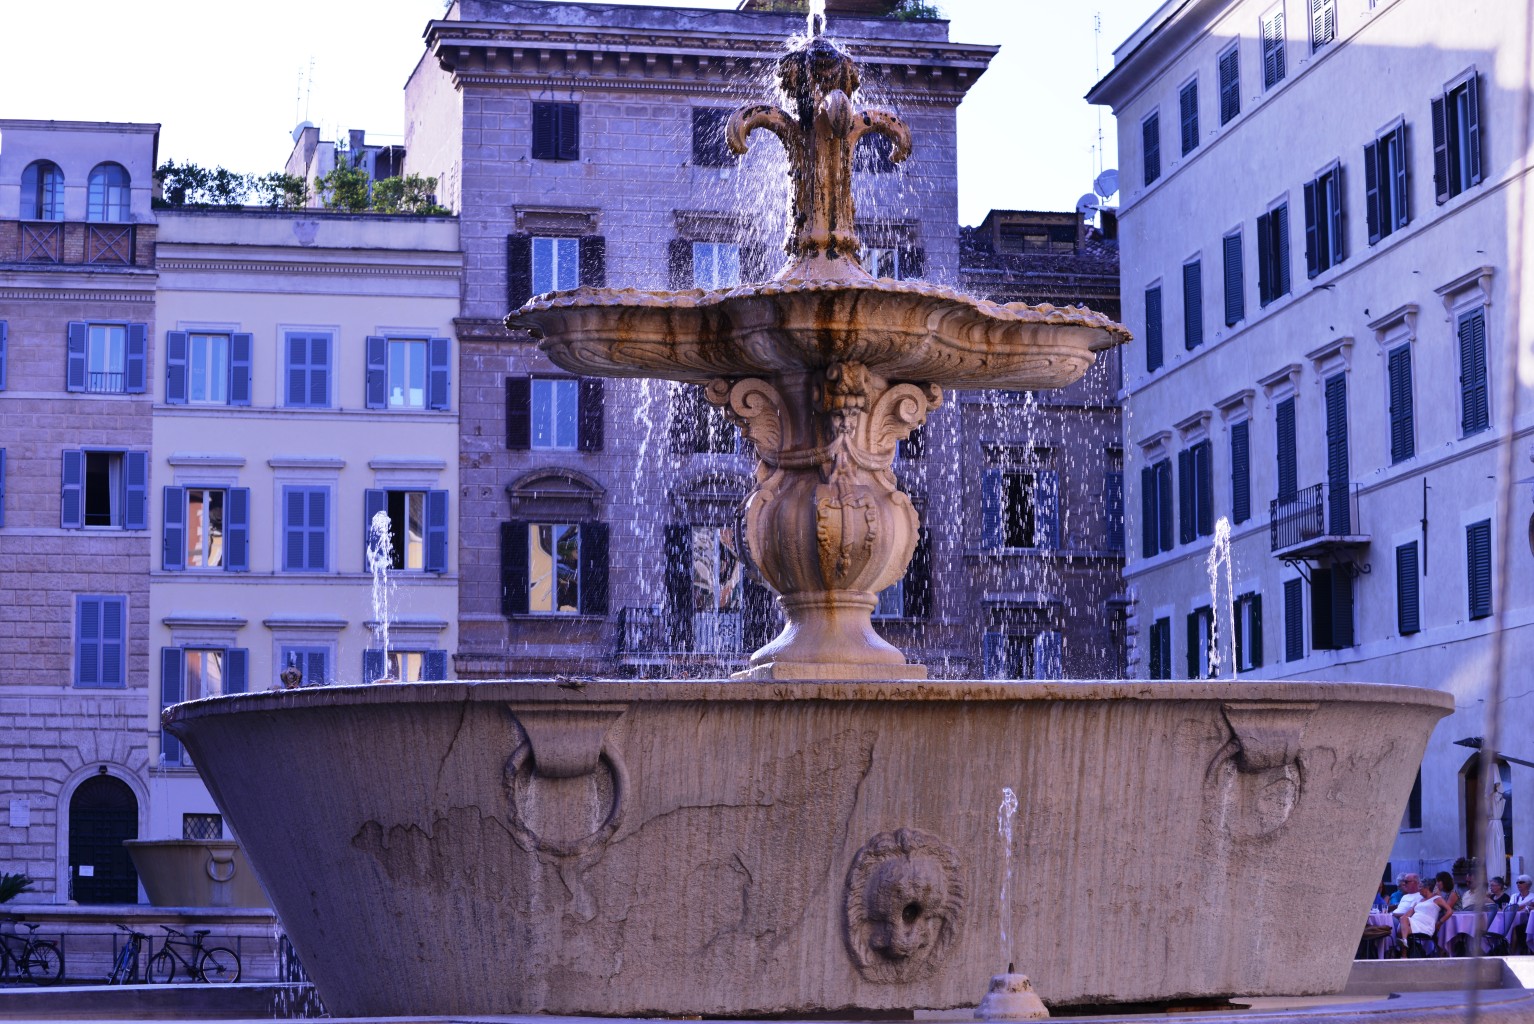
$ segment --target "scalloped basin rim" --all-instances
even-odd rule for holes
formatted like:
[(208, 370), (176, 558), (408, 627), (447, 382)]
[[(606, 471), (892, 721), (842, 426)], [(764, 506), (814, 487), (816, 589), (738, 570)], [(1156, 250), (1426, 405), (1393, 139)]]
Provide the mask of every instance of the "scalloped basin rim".
[(1042, 701), (1238, 701), (1244, 703), (1312, 701), (1422, 705), (1437, 708), (1446, 715), (1454, 709), (1453, 695), (1438, 690), (1397, 684), (1305, 681), (1257, 682), (1179, 681), (915, 681), (834, 683), (820, 682), (717, 680), (673, 681), (618, 681), (496, 680), (310, 687), (297, 690), (272, 690), (205, 698), (173, 705), (163, 713), (167, 724), (217, 714), (318, 704), (375, 705), (477, 700), (567, 703), (845, 701), (917, 702)]

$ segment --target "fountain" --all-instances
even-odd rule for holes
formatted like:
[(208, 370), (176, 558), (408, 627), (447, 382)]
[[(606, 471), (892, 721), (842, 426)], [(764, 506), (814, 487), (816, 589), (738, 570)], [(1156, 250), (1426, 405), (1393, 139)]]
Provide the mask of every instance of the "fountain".
[[(293, 689), (207, 699), (170, 708), (165, 727), (184, 741), (237, 832), (326, 1005), (338, 1015), (592, 1014), (612, 1016), (867, 1013), (972, 1007), (995, 974), (987, 1016), (1003, 1016), (1029, 986), (1054, 1007), (1218, 999), (1235, 994), (1319, 994), (1342, 988), (1361, 921), (1431, 728), (1452, 707), (1449, 695), (1401, 686), (1292, 682), (931, 682), (871, 628), (876, 593), (899, 578), (912, 552), (918, 515), (890, 472), (894, 448), (953, 387), (1045, 388), (1067, 385), (1128, 332), (1089, 310), (985, 303), (936, 285), (871, 278), (859, 265), (849, 178), (853, 147), (869, 131), (889, 137), (895, 161), (909, 154), (909, 132), (892, 113), (855, 107), (859, 72), (847, 56), (815, 31), (779, 65), (786, 106), (747, 106), (729, 121), (728, 143), (739, 152), (759, 128), (786, 146), (795, 189), (788, 267), (772, 282), (716, 291), (651, 292), (587, 287), (534, 299), (508, 321), (535, 333), (553, 362), (576, 373), (696, 382), (745, 429), (761, 458), (744, 528), (751, 563), (777, 592), (788, 623), (736, 680), (629, 682), (572, 679)], [(996, 787), (1013, 793), (1020, 843), (996, 843)]]

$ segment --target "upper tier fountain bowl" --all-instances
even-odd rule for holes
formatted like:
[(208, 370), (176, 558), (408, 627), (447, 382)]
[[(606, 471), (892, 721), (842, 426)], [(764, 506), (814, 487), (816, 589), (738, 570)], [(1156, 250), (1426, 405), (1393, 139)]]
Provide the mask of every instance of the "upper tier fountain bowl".
[[(1089, 310), (991, 305), (933, 285), (872, 280), (857, 263), (849, 161), (859, 135), (886, 134), (898, 161), (910, 150), (905, 128), (891, 113), (853, 109), (857, 69), (818, 35), (784, 59), (779, 77), (794, 112), (758, 105), (733, 116), (728, 139), (740, 151), (754, 127), (774, 131), (787, 147), (796, 195), (788, 268), (773, 283), (714, 292), (650, 293), (589, 288), (537, 299), (512, 317), (567, 371), (694, 381), (744, 429), (761, 459), (744, 518), (749, 561), (777, 593), (788, 624), (736, 681), (444, 683), (259, 692), (177, 705), (165, 713), (239, 837), (327, 1006), (340, 1015), (583, 1013), (617, 1016), (799, 1014), (955, 1008), (975, 1004), (991, 975), (1015, 960), (1052, 1005), (1156, 1002), (1241, 995), (1337, 992), (1433, 723), (1453, 707), (1449, 695), (1406, 687), (1288, 682), (931, 683), (870, 625), (877, 594), (904, 574), (919, 521), (890, 468), (896, 446), (953, 387), (1043, 388), (1069, 384), (1128, 332)], [(1000, 906), (1007, 859), (994, 830), (1003, 786), (1020, 802), (1010, 901)]]

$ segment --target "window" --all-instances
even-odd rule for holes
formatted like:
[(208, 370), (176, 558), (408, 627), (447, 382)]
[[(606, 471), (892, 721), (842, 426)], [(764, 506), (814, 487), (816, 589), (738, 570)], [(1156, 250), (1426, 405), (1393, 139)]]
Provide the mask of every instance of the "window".
[(140, 530), (147, 528), (148, 472), (148, 453), (139, 451), (66, 450), (62, 453), (61, 526), (66, 529), (105, 528)]
[(147, 326), (142, 324), (72, 322), (67, 326), (67, 390), (73, 392), (108, 393), (144, 393), (146, 380)]
[(1201, 261), (1197, 258), (1184, 264), (1182, 269), (1183, 287), (1185, 348), (1191, 351), (1202, 343), (1202, 306)]
[(1220, 101), (1220, 125), (1226, 124), (1240, 113), (1239, 42), (1232, 42), (1218, 57), (1217, 64), (1219, 77)]
[(514, 522), (502, 524), (502, 614), (601, 615), (607, 614), (607, 580), (608, 528), (603, 523), (542, 523)]
[(1122, 455), (1110, 460), (1110, 465), (1118, 467), (1106, 470), (1104, 476), (1104, 509), (1107, 549), (1111, 552), (1122, 553), (1125, 549), (1125, 510), (1124, 477), (1122, 469)]
[(1301, 660), (1304, 656), (1303, 580), (1297, 578), (1285, 581), (1283, 586), (1285, 625), (1285, 661), (1290, 662)]
[(366, 339), (367, 366), (366, 387), (367, 408), (446, 410), (449, 404), (449, 377), (450, 341), (444, 338), (396, 337), (371, 336)]
[(906, 277), (902, 250), (898, 248), (885, 248), (864, 246), (860, 251), (860, 262), (865, 270), (873, 277), (901, 280)]
[(692, 157), (694, 165), (702, 167), (725, 167), (733, 165), (738, 157), (729, 149), (726, 138), (726, 126), (731, 110), (724, 108), (693, 108), (692, 113)]
[(125, 673), (126, 597), (117, 595), (76, 595), (75, 605), (74, 685), (78, 687), (125, 687)]
[(1250, 438), (1250, 421), (1243, 420), (1230, 426), (1231, 462), (1231, 517), (1233, 524), (1239, 524), (1251, 519)]
[(332, 336), (327, 333), (311, 333), (289, 332), (284, 337), (285, 361), (285, 392), (284, 405), (289, 408), (329, 408), (331, 404), (330, 378)]
[(1160, 157), (1160, 140), (1159, 111), (1153, 111), (1142, 120), (1142, 146), (1144, 183), (1147, 187), (1160, 177), (1161, 170)]
[(222, 815), (215, 813), (183, 813), (183, 840), (219, 840), (223, 838), (223, 824)]
[[(199, 645), (161, 648), (160, 667), (161, 709), (177, 703), (220, 695), (246, 692), (248, 688), (249, 651), (245, 648)], [(161, 730), (161, 763), (169, 765), (190, 765), (190, 760), (179, 741), (169, 733)]]
[(1018, 548), (1058, 548), (1058, 473), (1051, 471), (1022, 472), (991, 468), (984, 471), (982, 483), (982, 544), (987, 549)]
[(447, 676), (447, 652), (439, 649), (409, 650), (369, 648), (363, 651), (363, 683), (373, 683), (383, 680), (400, 683), (446, 680)]
[(1414, 541), (1396, 547), (1395, 554), (1398, 631), (1403, 636), (1420, 632), (1420, 617), (1419, 552), (1418, 542)]
[(1311, 27), (1311, 52), (1319, 50), (1335, 38), (1336, 28), (1336, 19), (1335, 0), (1309, 0), (1309, 7)]
[(1034, 634), (986, 633), (983, 637), (983, 652), (986, 679), (1063, 679), (1063, 634), (1054, 630), (1044, 630)]
[(1148, 557), (1163, 551), (1170, 551), (1174, 545), (1173, 532), (1173, 489), (1171, 459), (1163, 459), (1155, 463), (1142, 467), (1141, 487), (1142, 491), (1142, 557)]
[(1312, 278), (1341, 262), (1345, 254), (1342, 201), (1341, 167), (1334, 165), (1304, 186), (1307, 275)]
[(249, 488), (228, 488), (167, 486), (163, 494), (163, 542), (162, 567), (167, 570), (196, 569), (221, 569), (227, 571), (249, 571)]
[(1466, 527), (1468, 613), (1469, 619), (1478, 619), (1490, 616), (1493, 610), (1492, 591), (1492, 563), (1491, 520), (1483, 520)]
[(507, 448), (511, 450), (537, 450), (593, 452), (602, 450), (604, 427), (604, 382), (596, 378), (540, 377), (506, 377)]
[(1420, 830), (1423, 826), (1422, 799), (1422, 774), (1419, 766), (1403, 817), (1401, 830)]
[(879, 174), (893, 173), (897, 167), (892, 157), (893, 145), (890, 139), (882, 134), (870, 133), (860, 136), (855, 146), (853, 157), (853, 170), (858, 171)]
[(1405, 227), (1410, 221), (1407, 169), (1407, 151), (1404, 124), (1400, 124), (1364, 147), (1367, 228), (1369, 243), (1374, 244), (1397, 229)]
[(1262, 667), (1263, 661), (1262, 642), (1261, 593), (1250, 592), (1237, 596), (1234, 606), (1234, 645), (1237, 671), (1249, 671)]
[(1179, 100), (1181, 124), (1181, 150), (1184, 157), (1199, 145), (1197, 83), (1196, 79), (1182, 87), (1179, 94)]
[(380, 539), (376, 534), (379, 513), (387, 517), (389, 569), (444, 572), (448, 569), (448, 492), (444, 490), (394, 490), (370, 489), (365, 492), (363, 533), (366, 549), (362, 565), (369, 569)]
[(693, 287), (707, 289), (730, 288), (739, 285), (741, 281), (741, 269), (740, 248), (737, 243), (715, 242), (692, 242), (693, 273)]
[(674, 382), (671, 387), (669, 434), (671, 450), (676, 454), (734, 454), (740, 452), (743, 439), (739, 429), (728, 417), (723, 409), (708, 402), (701, 386)]
[(1351, 497), (1345, 373), (1336, 373), (1325, 380), (1328, 521), (1331, 535), (1346, 536), (1352, 533), (1350, 496)]
[(1390, 441), (1392, 465), (1414, 457), (1414, 423), (1413, 390), (1410, 345), (1403, 344), (1391, 350), (1388, 355)]
[(1490, 425), (1489, 414), (1484, 307), (1478, 307), (1457, 316), (1457, 330), (1459, 343), (1462, 434), (1466, 436), (1488, 429)]
[(326, 486), (283, 486), (282, 491), (283, 515), (283, 541), (282, 568), (288, 572), (324, 572), (329, 570), (328, 551), (328, 520), (330, 500), (330, 488)]
[(278, 678), (273, 680), (273, 685), (284, 685), (279, 674), (288, 669), (293, 669), (299, 673), (296, 686), (324, 685), (332, 680), (330, 665), (332, 651), (328, 646), (306, 645), (285, 645), (279, 648), (277, 668)]
[(64, 219), (64, 177), (58, 166), (51, 161), (39, 160), (30, 164), (24, 169), (21, 181), (21, 199), (20, 220), (60, 221)]
[(1240, 230), (1224, 236), (1222, 243), (1224, 298), (1224, 313), (1226, 326), (1233, 326), (1244, 318), (1244, 283), (1242, 241)]
[(1187, 662), (1188, 679), (1212, 678), (1214, 673), (1211, 655), (1211, 646), (1213, 638), (1213, 622), (1212, 609), (1207, 605), (1191, 611), (1186, 618)]
[(246, 333), (206, 333), (171, 331), (166, 334), (166, 403), (171, 404), (229, 405), (246, 406), (250, 405), (253, 335)]
[(7, 386), (8, 338), (8, 323), (0, 319), (0, 390), (5, 390)]
[(4, 511), (5, 481), (6, 483), (6, 448), (0, 448), (0, 527), (3, 527), (5, 518)]
[(1350, 566), (1331, 566), (1311, 568), (1311, 639), (1313, 650), (1343, 649), (1354, 645), (1354, 599), (1353, 576)]
[(122, 325), (90, 325), (87, 336), (87, 356), (88, 392), (123, 392), (125, 388), (126, 327)]
[(1206, 439), (1178, 453), (1178, 475), (1180, 506), (1180, 539), (1183, 544), (1213, 534), (1213, 520), (1212, 442)]
[(1287, 203), (1281, 203), (1257, 218), (1257, 237), (1260, 305), (1265, 306), (1290, 291), (1288, 211)]
[(1290, 396), (1280, 401), (1275, 408), (1278, 499), (1281, 503), (1295, 500), (1298, 492), (1295, 404), (1294, 396)]
[(1164, 617), (1153, 620), (1149, 633), (1149, 679), (1172, 679), (1171, 636), (1171, 621), (1169, 617)]
[(1442, 97), (1431, 100), (1431, 113), (1433, 136), (1435, 199), (1439, 205), (1483, 180), (1479, 74), (1472, 74), (1467, 79), (1448, 89)]
[(1147, 372), (1152, 372), (1161, 367), (1164, 361), (1162, 321), (1162, 294), (1160, 284), (1145, 290), (1145, 325)]
[(1260, 29), (1263, 67), (1264, 89), (1271, 89), (1284, 79), (1286, 71), (1284, 13), (1282, 3), (1262, 16), (1260, 20)]
[(532, 106), (532, 158), (540, 160), (574, 161), (580, 158), (579, 136), (580, 116), (579, 105), (575, 103), (534, 102)]
[(117, 163), (108, 162), (98, 165), (92, 170), (88, 179), (87, 220), (93, 222), (122, 222), (130, 220), (130, 180), (127, 171)]
[(573, 289), (579, 286), (579, 238), (534, 237), (531, 241), (532, 265), (532, 294), (541, 295), (556, 291)]

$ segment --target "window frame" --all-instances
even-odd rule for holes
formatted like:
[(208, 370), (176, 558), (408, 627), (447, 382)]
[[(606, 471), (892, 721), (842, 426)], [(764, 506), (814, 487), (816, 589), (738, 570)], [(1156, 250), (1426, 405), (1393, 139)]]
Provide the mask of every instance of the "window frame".
[(692, 136), (692, 161), (695, 166), (713, 169), (730, 168), (737, 164), (739, 157), (730, 150), (726, 137), (726, 124), (732, 112), (732, 108), (718, 107), (692, 107), (691, 112)]
[[(1162, 177), (1161, 156), (1161, 135), (1158, 106), (1141, 118), (1142, 170), (1144, 187), (1148, 187)], [(1151, 145), (1152, 135), (1154, 135), (1154, 145)]]
[[(1454, 310), (1456, 352), (1456, 364), (1459, 370), (1461, 422), (1461, 437), (1469, 437), (1488, 430), (1492, 427), (1489, 380), (1490, 363), (1489, 342), (1486, 329), (1486, 305), (1481, 302)], [(1471, 378), (1476, 368), (1466, 369), (1466, 356), (1471, 346), (1478, 347), (1480, 379), (1478, 383)], [(1465, 334), (1466, 326), (1474, 321), (1480, 324), (1479, 341), (1466, 342)]]
[(19, 219), (24, 221), (47, 222), (60, 222), (65, 219), (64, 200), (65, 177), (57, 162), (46, 159), (38, 159), (29, 163), (22, 173)]
[[(524, 539), (528, 550), (528, 586), (526, 615), (554, 618), (579, 616), (581, 612), (581, 523), (572, 521), (562, 522), (533, 521), (526, 524), (529, 530)], [(549, 608), (535, 607), (535, 595), (540, 582), (537, 576), (537, 559), (541, 552), (541, 535), (535, 540), (532, 530), (550, 530), (549, 565)], [(574, 533), (575, 547), (573, 563), (569, 568), (574, 587), (574, 605), (566, 609), (560, 605), (562, 557), (557, 552), (567, 533)]]
[(92, 168), (87, 180), (87, 223), (126, 223), (132, 221), (131, 202), (132, 187), (131, 176), (125, 167), (114, 161), (103, 161)]
[(1372, 247), (1396, 231), (1405, 229), (1411, 221), (1410, 200), (1410, 151), (1405, 120), (1402, 116), (1376, 134), (1375, 141), (1364, 146), (1365, 192), (1368, 242)]
[(1440, 206), (1484, 181), (1484, 114), (1482, 104), (1480, 74), (1473, 66), (1448, 83), (1441, 95), (1429, 100), (1433, 135), (1435, 199)]
[(573, 102), (534, 101), (531, 106), (531, 142), (529, 150), (532, 159), (565, 162), (580, 161), (580, 103)]
[(1259, 33), (1263, 70), (1264, 92), (1273, 89), (1285, 80), (1287, 73), (1286, 49), (1287, 45), (1284, 4), (1280, 2), (1259, 16)]
[(1184, 322), (1184, 342), (1186, 351), (1193, 351), (1202, 345), (1204, 340), (1203, 320), (1202, 261), (1200, 252), (1182, 262), (1182, 282)]
[[(331, 330), (307, 330), (300, 328), (285, 328), (283, 332), (283, 408), (328, 409), (334, 407), (334, 367), (335, 333)], [(323, 400), (314, 400), (316, 377), (323, 375)], [(304, 360), (300, 363), (294, 360), (296, 342), (304, 342)], [(315, 362), (316, 343), (323, 352), (323, 363)], [(303, 399), (295, 401), (294, 397), (297, 391), (301, 391)], [(300, 389), (294, 386), (302, 374)]]
[(1332, 269), (1343, 262), (1346, 257), (1345, 181), (1341, 161), (1332, 161), (1304, 186), (1304, 200), (1306, 224), (1306, 249), (1307, 277), (1312, 279)]
[(1335, 40), (1337, 32), (1336, 0), (1309, 0), (1308, 7), (1310, 30), (1310, 53), (1315, 54)]
[[(138, 449), (94, 447), (66, 449), (60, 453), (61, 475), (60, 528), (98, 532), (148, 530), (149, 474), (149, 452)], [(88, 522), (93, 493), (102, 486), (106, 486), (107, 522)], [(108, 456), (106, 484), (92, 488), (91, 456)]]
[[(334, 488), (329, 483), (285, 482), (279, 481), (275, 487), (280, 501), (280, 572), (298, 574), (324, 574), (332, 571), (333, 558), (331, 552), (334, 541)], [(289, 520), (292, 498), (301, 492), (305, 497), (305, 523), (295, 526)], [(314, 510), (311, 503), (316, 495), (323, 495), (322, 523), (318, 525), (311, 521)], [(314, 542), (312, 538), (317, 535), (321, 538), (320, 551), (322, 564), (313, 566)], [(292, 564), (295, 538), (304, 550), (299, 564)]]
[(558, 291), (570, 290), (580, 286), (580, 237), (573, 236), (533, 235), (531, 239), (531, 251), (530, 262), (532, 278), (532, 294), (536, 296)]
[[(75, 594), (71, 650), (72, 654), (71, 684), (74, 689), (126, 689), (129, 621), (130, 608), (127, 595), (91, 594)], [(88, 602), (96, 602), (99, 609), (97, 632), (93, 639), (97, 646), (95, 661), (96, 680), (88, 681), (83, 671), (87, 644), (93, 641), (85, 636), (85, 611)], [(108, 661), (105, 632), (108, 607), (115, 608), (117, 632), (115, 664)], [(109, 664), (115, 667), (115, 673), (106, 673)]]
[[(1153, 373), (1165, 366), (1164, 301), (1163, 282), (1158, 279), (1145, 288), (1144, 309), (1146, 347), (1146, 373)], [(1154, 318), (1152, 314), (1152, 295), (1154, 295)]]
[(1258, 282), (1260, 307), (1265, 308), (1291, 292), (1293, 287), (1290, 255), (1289, 202), (1287, 194), (1269, 204), (1265, 212), (1257, 217)]
[(708, 290), (724, 289), (738, 287), (742, 279), (742, 248), (737, 241), (691, 241), (692, 258), (693, 287)]
[(1200, 141), (1199, 129), (1198, 76), (1195, 75), (1180, 86), (1178, 91), (1180, 139), (1181, 156), (1186, 157), (1199, 147)]
[[(533, 374), (530, 382), (531, 424), (530, 451), (579, 451), (580, 429), (580, 379), (576, 377)], [(568, 427), (568, 443), (564, 443), (563, 435)]]
[[(1217, 55), (1216, 64), (1219, 83), (1219, 107), (1220, 123), (1223, 127), (1240, 114), (1241, 109), (1240, 96), (1240, 88), (1239, 39), (1233, 41)], [(1231, 74), (1227, 80), (1227, 70)]]

